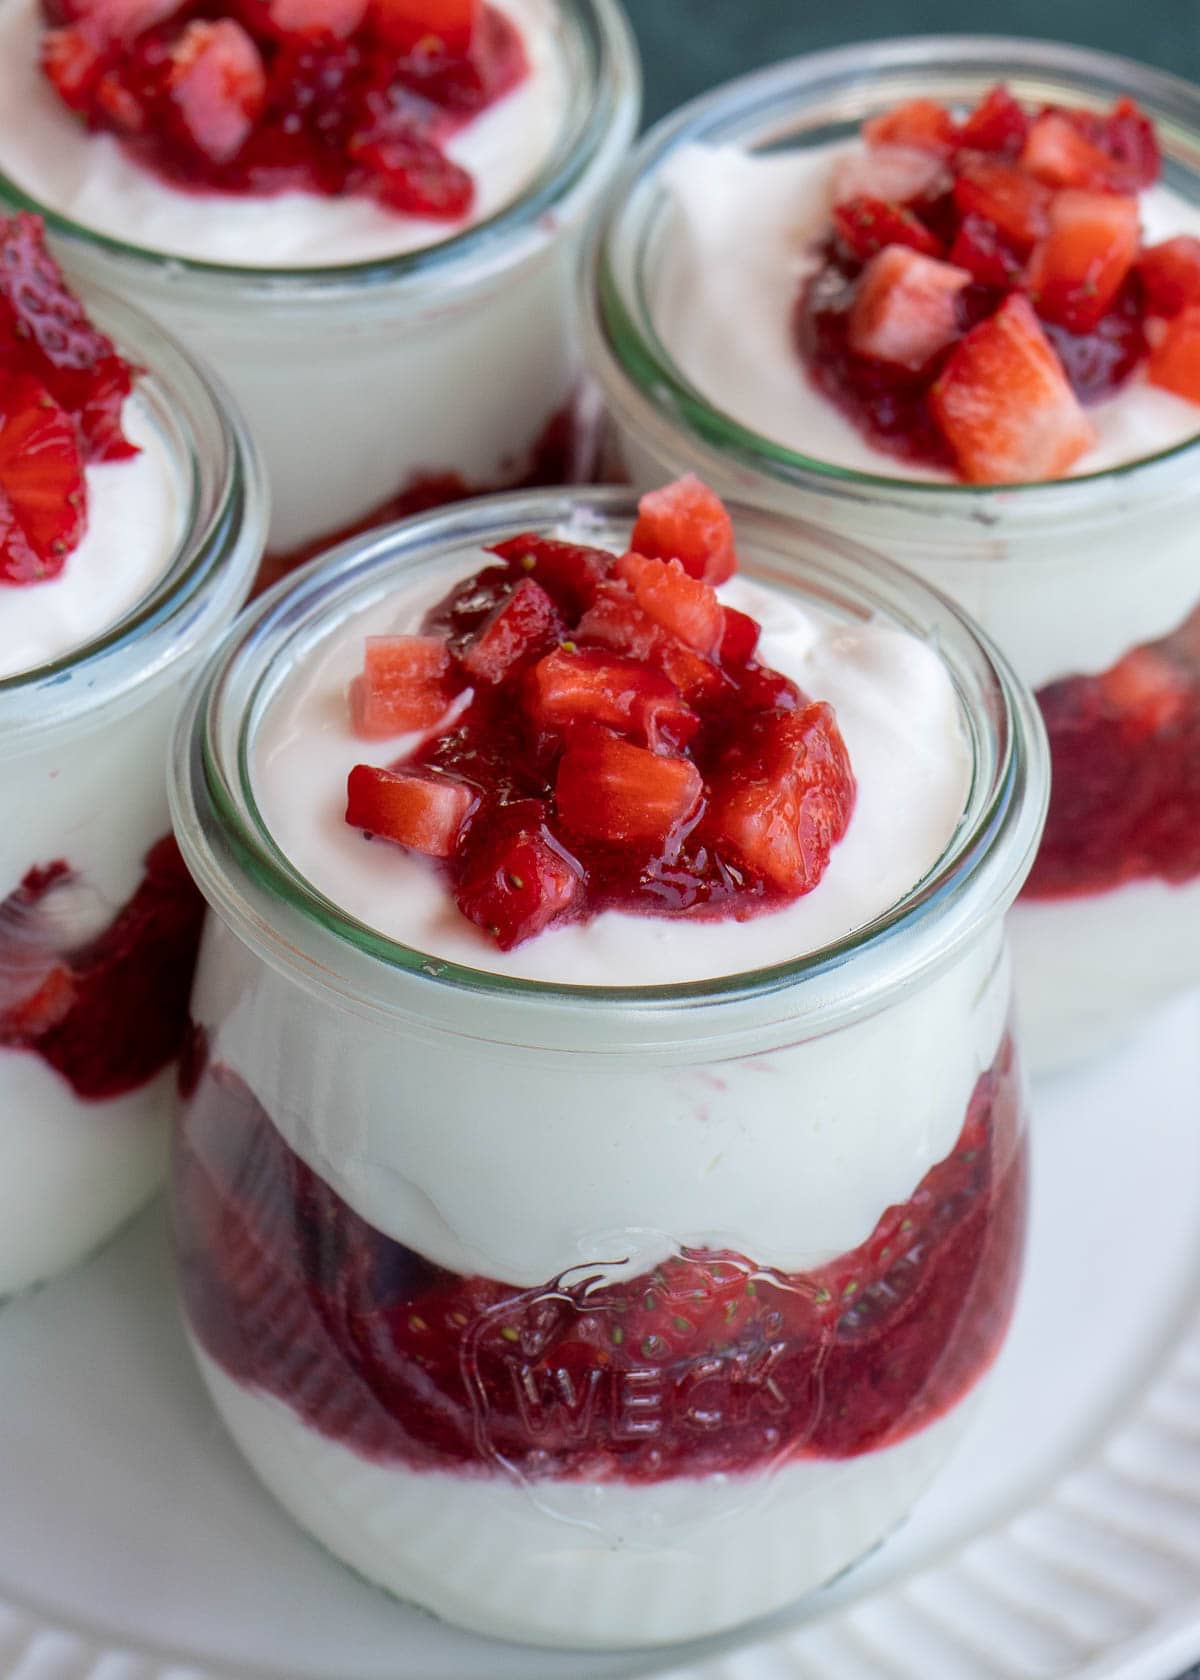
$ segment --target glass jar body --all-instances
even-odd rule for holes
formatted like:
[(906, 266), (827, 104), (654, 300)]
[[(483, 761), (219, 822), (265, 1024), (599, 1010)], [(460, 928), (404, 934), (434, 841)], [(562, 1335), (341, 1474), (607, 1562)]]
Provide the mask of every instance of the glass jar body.
[(887, 43), (814, 56), (724, 89), (651, 134), (629, 168), (624, 196), (598, 235), (587, 278), (588, 354), (611, 407), (619, 462), (639, 487), (691, 468), (730, 495), (808, 519), (880, 549), (959, 601), (999, 643), (1041, 701), (1051, 740), (1054, 788), (1043, 850), (1012, 923), (1026, 1050), (1036, 1071), (1101, 1050), (1155, 1003), (1200, 981), (1200, 619), (1200, 583), (1190, 531), (1200, 507), (1199, 443), (1186, 444), (1142, 463), (1056, 484), (997, 489), (918, 483), (834, 467), (791, 452), (745, 429), (709, 404), (665, 357), (651, 315), (656, 240), (668, 226), (660, 178), (678, 147), (690, 142), (800, 148), (851, 135), (863, 119), (909, 96), (968, 103), (999, 79), (1030, 101), (1102, 107), (1122, 93), (1136, 97), (1160, 125), (1168, 184), (1188, 201), (1200, 200), (1200, 101), (1187, 85), (1119, 60), (1044, 43), (958, 39)]
[(191, 510), (166, 574), (146, 601), (107, 635), (58, 662), (0, 682), (0, 801), (13, 818), (0, 834), (0, 1298), (47, 1279), (88, 1253), (140, 1205), (162, 1178), (177, 1056), (186, 1029), (188, 992), (203, 920), (203, 905), (171, 836), (165, 773), (171, 721), (185, 683), (244, 601), (263, 549), (266, 512), (253, 452), (237, 421), (179, 351), (146, 323), (107, 304), (93, 311), (146, 373), (135, 398), (152, 417), (178, 475), (182, 505)]
[(937, 645), (953, 670), (975, 766), (968, 807), (940, 863), (895, 910), (840, 946), (770, 969), (692, 985), (575, 987), (465, 969), (388, 942), (317, 894), (273, 844), (254, 789), (254, 739), (283, 675), (364, 605), (436, 572), (512, 530), (557, 531), (574, 515), (592, 540), (620, 548), (635, 508), (618, 493), (595, 491), (469, 505), (347, 547), (251, 613), (193, 694), (177, 732), (171, 802), (180, 842), (212, 908), (192, 1000), (195, 1029), (171, 1179), (186, 1318), (205, 1380), (243, 1452), (283, 1505), (335, 1553), (391, 1590), (485, 1634), (599, 1648), (668, 1643), (731, 1627), (773, 1610), (845, 1568), (899, 1522), (958, 1437), (1007, 1326), (1021, 1258), (1025, 1165), (1021, 1088), (1007, 1022), (1011, 983), (1001, 917), (1031, 859), (1044, 806), (1042, 743), (1032, 706), (949, 607), (906, 578), (787, 523), (739, 515), (739, 554), (750, 576), (860, 622), (889, 621)]

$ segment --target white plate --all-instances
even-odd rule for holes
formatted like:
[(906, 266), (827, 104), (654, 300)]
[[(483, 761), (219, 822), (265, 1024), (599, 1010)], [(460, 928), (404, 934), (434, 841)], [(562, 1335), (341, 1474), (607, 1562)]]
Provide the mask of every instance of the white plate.
[(241, 1466), (199, 1389), (173, 1305), (162, 1208), (154, 1209), (89, 1265), (0, 1314), (0, 1674), (11, 1680), (570, 1680), (597, 1680), (670, 1670), (671, 1680), (1161, 1680), (1200, 1657), (1200, 1054), (1200, 999), (1187, 1000), (1106, 1065), (1041, 1088), (1035, 1107), (1031, 1259), (1015, 1325), (974, 1429), (952, 1466), (904, 1530), (835, 1589), (754, 1635), (663, 1656), (583, 1657), (488, 1644), (396, 1604), (335, 1565), (282, 1517)]

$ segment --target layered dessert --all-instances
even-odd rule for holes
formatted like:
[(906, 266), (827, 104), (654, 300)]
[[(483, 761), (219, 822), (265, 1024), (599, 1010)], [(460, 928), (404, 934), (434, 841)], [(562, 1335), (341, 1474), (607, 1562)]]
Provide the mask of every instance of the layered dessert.
[[(145, 1198), (161, 1170), (166, 1106), (187, 1020), (187, 1002), (204, 909), (168, 829), (161, 768), (166, 732), (161, 677), (154, 673), (152, 703), (142, 708), (128, 692), (111, 701), (100, 655), (114, 658), (140, 608), (157, 595), (187, 546), (189, 478), (152, 393), (143, 394), (139, 372), (67, 288), (33, 216), (0, 220), (0, 785), (11, 820), (0, 843), (0, 1297), (43, 1279), (79, 1257)], [(68, 716), (75, 695), (86, 716)]]
[[(1165, 185), (1157, 126), (1132, 97), (1085, 105), (1065, 78), (1061, 93), (1032, 99), (999, 82), (958, 101), (923, 96), (877, 105), (854, 138), (766, 151), (692, 135), (666, 147), (652, 164), (659, 207), (646, 317), (673, 371), (708, 411), (696, 424), (700, 448), (728, 450), (725, 472), (741, 485), (749, 456), (759, 473), (752, 494), (881, 542), (973, 610), (1037, 691), (1051, 739), (1055, 779), (1043, 853), (1028, 883), (1016, 937), (1047, 1059), (1063, 1059), (1151, 997), (1198, 978), (1193, 941), (1171, 941), (1171, 928), (1200, 914), (1200, 861), (1192, 837), (1200, 824), (1200, 692), (1195, 561), (1179, 527), (1180, 482), (1139, 493), (1119, 476), (1143, 463), (1169, 471), (1200, 431), (1200, 202), (1186, 174)], [(1112, 912), (1110, 927), (1160, 928), (1162, 957), (1131, 976), (1124, 941), (1089, 927)], [(627, 440), (634, 471), (647, 476), (696, 452), (648, 433)], [(1099, 968), (1069, 953), (1108, 946)], [(738, 355), (727, 354), (728, 322), (737, 321)], [(1064, 998), (1079, 1004), (1079, 1022), (1063, 1019)], [(1061, 496), (1035, 496), (1061, 482)]]
[[(848, 1023), (822, 1006), (806, 1025), (805, 965), (847, 955), (938, 876), (973, 797), (973, 754), (959, 690), (936, 642), (832, 591), (743, 575), (730, 514), (701, 482), (687, 479), (644, 496), (633, 524), (588, 515), (455, 543), (430, 534), (427, 554), (358, 573), (339, 601), (288, 612), (289, 639), (246, 677), (256, 695), (242, 772), (285, 899), (270, 923), (300, 966), (286, 974), (246, 925), (212, 918), (194, 996), (195, 1031), (172, 1180), (184, 1302), (202, 1371), (235, 1438), (269, 1488), (320, 1540), (373, 1580), (449, 1618), (502, 1637), (595, 1647), (668, 1642), (738, 1624), (828, 1580), (898, 1523), (957, 1437), (1008, 1325), (1018, 1278), (1026, 1194), (1020, 1091), (1007, 1024), (1008, 972), (996, 916), (935, 977)], [(227, 667), (197, 704), (241, 713), (240, 688)], [(717, 1019), (672, 1019), (672, 1001), (695, 1014), (708, 996), (733, 1002)], [(209, 854), (196, 863), (212, 903), (226, 902)], [(175, 792), (185, 846), (192, 794)], [(363, 1002), (361, 961), (381, 968)], [(761, 994), (775, 1023), (751, 1022)]]
[[(537, 471), (549, 429), (571, 402), (575, 380), (563, 296), (577, 221), (631, 130), (637, 82), (623, 25), (601, 0), (259, 0), (202, 7), (178, 0), (125, 5), (106, 0), (5, 0), (0, 7), (0, 108), (16, 116), (0, 141), (0, 190), (53, 216), (66, 261), (134, 295), (216, 366), (246, 411), (264, 448), (276, 491), (275, 547), (283, 551), (389, 510), (394, 499), (519, 482)], [(463, 368), (507, 398), (464, 407), (449, 397)], [(531, 318), (523, 324), (503, 293), (519, 290)], [(608, 110), (620, 73), (628, 109)]]

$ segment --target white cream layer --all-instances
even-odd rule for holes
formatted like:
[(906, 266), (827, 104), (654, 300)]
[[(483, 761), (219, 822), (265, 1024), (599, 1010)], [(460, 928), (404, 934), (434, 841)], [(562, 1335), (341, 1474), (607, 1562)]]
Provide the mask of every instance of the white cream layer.
[[(857, 780), (858, 796), (851, 823), (816, 890), (784, 909), (745, 921), (704, 922), (607, 912), (588, 923), (546, 932), (505, 953), (459, 914), (435, 866), (386, 842), (370, 841), (344, 823), (346, 778), (356, 763), (392, 764), (411, 748), (413, 737), (366, 743), (352, 732), (346, 698), (348, 683), (360, 668), (365, 635), (416, 631), (426, 609), (453, 581), (450, 575), (408, 600), (394, 599), (346, 621), (276, 695), (257, 733), (252, 774), (265, 822), (283, 851), (313, 886), (362, 922), (421, 951), (488, 972), (583, 985), (638, 985), (703, 980), (781, 963), (832, 943), (889, 909), (934, 866), (952, 836), (966, 801), (970, 772), (969, 753), (952, 684), (934, 648), (884, 625), (841, 625), (740, 577), (724, 588), (723, 597), (762, 622), (761, 659), (834, 707)], [(453, 576), (473, 571), (487, 558), (478, 552), (464, 560)]]
[[(950, 474), (904, 463), (874, 448), (807, 379), (794, 342), (792, 323), (800, 285), (819, 264), (816, 248), (828, 234), (839, 166), (862, 149), (857, 142), (839, 143), (760, 156), (732, 147), (686, 146), (670, 159), (662, 176), (673, 202), (652, 284), (652, 312), (663, 344), (683, 374), (714, 405), (744, 426), (797, 452), (847, 469), (910, 481), (946, 482)], [(1087, 409), (1098, 440), (1072, 468), (1073, 475), (1097, 472), (1157, 453), (1200, 433), (1200, 406), (1149, 385), (1139, 373), (1117, 396)], [(1200, 236), (1200, 208), (1160, 184), (1141, 195), (1142, 227), (1149, 244), (1182, 232)]]
[(445, 149), (476, 181), (476, 198), (471, 215), (459, 224), (402, 215), (364, 197), (331, 198), (296, 192), (261, 198), (192, 194), (177, 190), (128, 157), (114, 136), (91, 133), (65, 108), (38, 68), (39, 0), (0, 0), (0, 171), (35, 201), (105, 236), (178, 256), (238, 266), (315, 268), (383, 258), (432, 245), (500, 211), (523, 191), (551, 156), (568, 101), (564, 69), (554, 29), (555, 0), (503, 0), (503, 8), (523, 32), (531, 70), (521, 85), (457, 134)]
[(153, 588), (170, 563), (181, 536), (185, 492), (160, 434), (135, 396), (126, 403), (124, 418), (127, 435), (142, 453), (126, 461), (98, 464), (87, 468), (88, 522), (83, 542), (68, 558), (62, 574), (50, 582), (18, 586), (0, 584), (0, 679), (52, 662), (92, 641), (125, 617)]
[(865, 1553), (903, 1519), (959, 1441), (980, 1392), (906, 1442), (849, 1461), (793, 1462), (765, 1475), (676, 1478), (656, 1485), (524, 1484), (500, 1475), (458, 1475), (374, 1464), (308, 1426), (282, 1401), (237, 1384), (193, 1342), (202, 1374), (234, 1440), (268, 1489), (304, 1528), (368, 1579), (453, 1621), (490, 1636), (543, 1644), (598, 1648), (662, 1644), (714, 1633), (776, 1610), (827, 1581)]

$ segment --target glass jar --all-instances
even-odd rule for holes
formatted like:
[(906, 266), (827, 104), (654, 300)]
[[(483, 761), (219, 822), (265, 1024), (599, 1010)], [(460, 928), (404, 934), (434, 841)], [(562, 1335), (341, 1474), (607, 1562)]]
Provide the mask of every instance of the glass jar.
[(282, 554), (380, 516), (470, 492), (515, 483), (541, 464), (544, 483), (566, 477), (570, 407), (579, 381), (578, 333), (574, 317), (574, 277), (584, 222), (628, 149), (640, 108), (640, 75), (635, 44), (617, 0), (554, 0), (553, 17), (567, 94), (562, 132), (545, 163), (518, 198), (494, 216), (442, 242), (383, 260), (307, 269), (243, 268), (193, 260), (107, 238), (34, 198), (20, 182), (0, 176), (0, 198), (43, 214), (57, 256), (71, 275), (121, 293), (159, 319), (226, 381), (264, 456), (272, 492), (271, 547)]
[(768, 969), (683, 985), (592, 987), (502, 977), (398, 945), (338, 908), (291, 865), (268, 830), (254, 790), (254, 746), (281, 682), (354, 612), (442, 578), (490, 541), (583, 518), (592, 541), (622, 549), (635, 509), (626, 491), (587, 490), (471, 502), (341, 548), (254, 608), (197, 685), (176, 730), (172, 800), (179, 842), (211, 908), (193, 1000), (197, 1054), (176, 1137), (172, 1198), (186, 1316), (203, 1376), (239, 1447), (280, 1502), (334, 1553), (389, 1590), (488, 1635), (593, 1648), (671, 1642), (727, 1628), (774, 1609), (838, 1573), (897, 1524), (955, 1442), (1005, 1331), (1020, 1265), (1025, 1173), (1021, 1090), (1008, 1023), (1010, 981), (1002, 917), (1030, 866), (1045, 812), (1046, 750), (1033, 701), (950, 603), (852, 546), (766, 514), (735, 513), (743, 570), (842, 622), (896, 625), (935, 646), (952, 678), (975, 774), (947, 851), (903, 900), (842, 941)]
[(142, 372), (130, 400), (171, 464), (182, 521), (172, 557), (151, 592), (111, 628), (53, 662), (0, 680), (0, 801), (9, 818), (0, 832), (0, 1298), (51, 1276), (87, 1253), (145, 1201), (162, 1176), (169, 1114), (203, 909), (170, 835), (165, 772), (168, 736), (180, 687), (242, 606), (261, 556), (267, 515), (259, 465), (240, 422), (200, 370), (155, 326), (116, 301), (88, 292), (88, 313)]
[[(1036, 1071), (1106, 1046), (1151, 1005), (1200, 980), (1200, 574), (1191, 531), (1200, 506), (1200, 440), (1116, 469), (1046, 484), (988, 488), (875, 476), (802, 456), (742, 426), (708, 402), (671, 361), (655, 328), (651, 299), (671, 203), (662, 176), (682, 146), (697, 143), (779, 151), (852, 138), (865, 118), (917, 95), (966, 106), (999, 80), (1026, 102), (1102, 108), (1124, 94), (1136, 98), (1159, 127), (1167, 184), (1191, 204), (1200, 203), (1200, 89), (1122, 59), (1045, 42), (944, 36), (868, 44), (798, 59), (723, 87), (657, 126), (631, 160), (595, 233), (586, 271), (587, 350), (614, 418), (616, 446), (629, 477), (647, 487), (690, 467), (723, 493), (805, 518), (880, 549), (953, 596), (989, 631), (1039, 698), (1050, 733), (1054, 791), (1042, 853), (1011, 921), (1025, 1048)], [(1133, 718), (1125, 702), (1147, 669), (1158, 671), (1179, 704)], [(730, 326), (730, 355), (737, 354), (736, 322)]]

